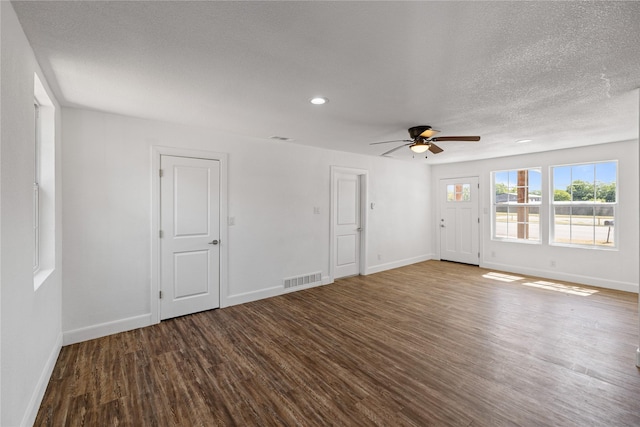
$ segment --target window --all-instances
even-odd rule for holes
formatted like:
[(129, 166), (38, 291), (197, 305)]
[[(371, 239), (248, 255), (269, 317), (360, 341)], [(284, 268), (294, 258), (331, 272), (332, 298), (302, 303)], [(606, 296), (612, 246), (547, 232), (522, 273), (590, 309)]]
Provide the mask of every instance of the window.
[(458, 183), (460, 184), (451, 184), (447, 185), (447, 202), (466, 202), (471, 201), (471, 189), (470, 184)]
[(540, 242), (540, 205), (542, 197), (541, 168), (530, 168), (526, 169), (512, 170), (493, 172), (493, 180), (492, 184), (493, 192), (493, 238), (499, 240), (512, 240), (519, 241)]
[(595, 163), (560, 166), (552, 167), (551, 173), (553, 182), (552, 221), (551, 242), (557, 244), (604, 248), (615, 248), (615, 227), (616, 223), (615, 214), (618, 200), (617, 193), (617, 161), (612, 161)]
[(33, 164), (33, 221), (33, 285), (36, 290), (43, 284), (54, 270), (55, 266), (55, 153), (55, 108), (51, 100), (38, 77), (34, 73), (34, 134), (33, 151), (34, 155)]
[(33, 196), (33, 239), (34, 243), (33, 260), (33, 270), (35, 274), (40, 270), (40, 197), (39, 191), (40, 173), (40, 132), (41, 128), (40, 121), (39, 105), (36, 100), (34, 103), (34, 129), (35, 133), (34, 140), (34, 173)]

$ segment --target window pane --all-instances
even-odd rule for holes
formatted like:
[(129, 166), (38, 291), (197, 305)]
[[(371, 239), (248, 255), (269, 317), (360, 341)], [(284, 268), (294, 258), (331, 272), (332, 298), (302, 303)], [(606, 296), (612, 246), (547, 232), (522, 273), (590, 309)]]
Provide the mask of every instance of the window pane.
[(594, 245), (594, 207), (587, 207), (581, 206), (579, 207), (572, 207), (570, 222), (571, 243), (587, 245)]
[(515, 187), (517, 183), (517, 171), (515, 170), (511, 170), (513, 171), (508, 171), (508, 181), (509, 189), (510, 193), (515, 191)]
[(464, 184), (463, 183), (462, 188), (463, 198), (462, 196), (463, 201), (470, 201), (471, 199), (470, 192), (471, 194), (471, 188), (470, 184)]
[(614, 246), (614, 206), (597, 206), (594, 210), (596, 224), (595, 229), (595, 245)]
[(600, 163), (596, 164), (595, 180), (596, 184), (596, 199), (600, 202), (607, 202), (611, 203), (616, 202), (616, 183), (617, 179), (616, 176), (617, 162), (608, 162), (606, 163)]
[(553, 186), (554, 192), (553, 201), (570, 201), (571, 199), (570, 189), (571, 181), (571, 168), (567, 166), (568, 167), (553, 167)]
[(594, 185), (595, 177), (594, 173), (595, 171), (595, 165), (590, 164), (588, 165), (583, 165), (573, 166), (571, 170), (572, 178), (571, 189), (572, 201), (591, 201), (595, 200), (595, 189)]
[(455, 201), (461, 201), (462, 199), (462, 184), (455, 184)]
[(453, 201), (455, 200), (455, 196), (454, 185), (450, 185), (447, 185), (447, 201)]
[(508, 206), (507, 225), (507, 234), (506, 232), (508, 238), (517, 239), (517, 215), (516, 208), (512, 206)]
[(499, 172), (494, 172), (494, 191), (495, 203), (505, 203), (508, 199), (508, 172), (503, 171)]
[(561, 243), (570, 243), (570, 229), (568, 225), (570, 218), (570, 206), (555, 206), (554, 209), (553, 225), (554, 235), (554, 242)]

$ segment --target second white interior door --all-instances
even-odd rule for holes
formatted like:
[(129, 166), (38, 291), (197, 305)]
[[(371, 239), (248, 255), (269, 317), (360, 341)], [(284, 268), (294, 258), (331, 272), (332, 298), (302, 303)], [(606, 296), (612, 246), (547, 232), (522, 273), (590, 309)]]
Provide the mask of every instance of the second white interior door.
[(215, 160), (162, 155), (161, 160), (162, 177), (160, 185), (161, 191), (161, 291), (160, 318), (164, 319), (220, 307), (220, 162)]
[(334, 181), (333, 185), (334, 191), (333, 198), (334, 240), (334, 279), (360, 274), (360, 235), (361, 231), (360, 180), (360, 174), (336, 172), (333, 177)]

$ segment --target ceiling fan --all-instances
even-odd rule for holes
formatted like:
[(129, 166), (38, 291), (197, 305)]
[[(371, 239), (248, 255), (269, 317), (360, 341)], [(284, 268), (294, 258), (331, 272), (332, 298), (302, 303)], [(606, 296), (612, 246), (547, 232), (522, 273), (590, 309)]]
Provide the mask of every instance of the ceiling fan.
[(408, 146), (415, 153), (421, 154), (430, 151), (435, 154), (442, 152), (444, 150), (435, 144), (436, 141), (460, 141), (475, 142), (480, 140), (481, 136), (455, 136), (435, 137), (440, 131), (431, 128), (431, 126), (422, 125), (409, 128), (408, 130), (411, 140), (394, 140), (371, 143), (370, 145), (384, 144), (394, 142), (405, 142), (405, 143), (386, 152), (380, 155), (384, 156), (392, 153), (404, 147)]

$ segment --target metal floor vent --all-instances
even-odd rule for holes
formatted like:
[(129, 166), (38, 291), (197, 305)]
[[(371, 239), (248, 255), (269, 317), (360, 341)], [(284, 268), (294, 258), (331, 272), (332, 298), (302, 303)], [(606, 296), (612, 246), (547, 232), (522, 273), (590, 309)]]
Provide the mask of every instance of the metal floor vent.
[(313, 273), (306, 275), (295, 277), (286, 278), (283, 280), (285, 289), (288, 288), (305, 285), (318, 283), (321, 282), (321, 272), (316, 272), (318, 273)]

